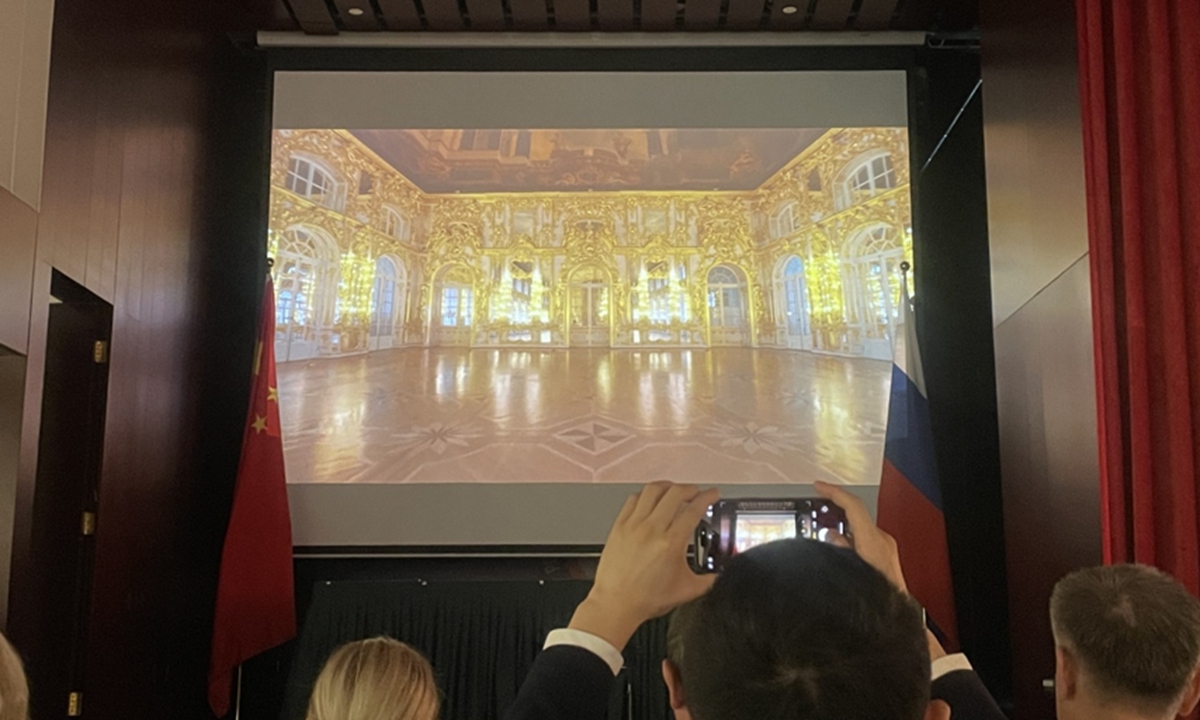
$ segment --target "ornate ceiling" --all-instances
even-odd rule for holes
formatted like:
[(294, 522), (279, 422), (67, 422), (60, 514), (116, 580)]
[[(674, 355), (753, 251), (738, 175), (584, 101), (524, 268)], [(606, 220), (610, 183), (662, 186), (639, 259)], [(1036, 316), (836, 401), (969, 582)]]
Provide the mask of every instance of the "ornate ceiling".
[(822, 136), (828, 128), (792, 129), (610, 129), (350, 130), (360, 142), (427, 193), (454, 193), (639, 190), (643, 191), (716, 190), (754, 190)]

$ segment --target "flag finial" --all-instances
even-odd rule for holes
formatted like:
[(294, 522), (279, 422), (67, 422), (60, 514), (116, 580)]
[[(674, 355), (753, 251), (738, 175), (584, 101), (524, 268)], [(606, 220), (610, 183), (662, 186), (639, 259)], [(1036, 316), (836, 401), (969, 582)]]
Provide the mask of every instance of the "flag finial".
[(267, 261), (267, 264), (269, 269), (273, 267), (274, 263), (274, 259), (269, 257)]
[(911, 268), (911, 264), (906, 261), (902, 261), (900, 265), (900, 269), (904, 272), (908, 272)]

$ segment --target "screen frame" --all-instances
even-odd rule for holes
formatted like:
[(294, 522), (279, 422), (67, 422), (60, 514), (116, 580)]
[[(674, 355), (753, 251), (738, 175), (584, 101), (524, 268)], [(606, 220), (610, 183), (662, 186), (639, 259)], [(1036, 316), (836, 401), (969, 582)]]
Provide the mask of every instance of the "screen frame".
[[(518, 483), (351, 486), (322, 484), (289, 485), (295, 555), (313, 557), (414, 557), (472, 555), (530, 556), (547, 552), (567, 558), (596, 555), (623, 500), (641, 486), (619, 484), (567, 486)], [(273, 47), (263, 50), (268, 70), (263, 99), (268, 109), (262, 142), (270, 156), (275, 72), (284, 71), (485, 72), (521, 71), (542, 72), (848, 71), (895, 70), (906, 72), (909, 138), (915, 142), (921, 48), (908, 46), (854, 47), (647, 47), (637, 48), (492, 48), (353, 48)], [(421, 509), (398, 517), (386, 536), (369, 529), (375, 522), (356, 523), (358, 533), (336, 533), (311, 513), (324, 502), (318, 496), (333, 490), (364, 493), (347, 506), (378, 514), (383, 506), (371, 497), (380, 487), (398, 491), (385, 505)], [(524, 527), (537, 530), (506, 537), (492, 536), (466, 542), (445, 532), (450, 522), (495, 522), (493, 499), (499, 494), (518, 506), (536, 502), (544, 507), (526, 518)], [(722, 497), (792, 498), (814, 496), (812, 484), (722, 486)], [(845, 487), (864, 501), (874, 516), (878, 485)], [(920, 159), (915, 151), (910, 154), (914, 216), (917, 206)], [(266, 273), (267, 228), (265, 204), (257, 250)], [(556, 495), (561, 490), (587, 493), (572, 500)], [(547, 514), (544, 506), (568, 509), (566, 513)], [(298, 502), (293, 490), (314, 495)], [(262, 185), (266, 190), (268, 166), (263, 167)], [(430, 489), (442, 498), (429, 498)]]

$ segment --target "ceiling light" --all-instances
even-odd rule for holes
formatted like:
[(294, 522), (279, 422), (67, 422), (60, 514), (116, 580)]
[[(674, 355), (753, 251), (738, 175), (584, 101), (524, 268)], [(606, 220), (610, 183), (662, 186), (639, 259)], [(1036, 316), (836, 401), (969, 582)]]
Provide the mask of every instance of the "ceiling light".
[(364, 9), (357, 7), (352, 7), (348, 9), (348, 13), (353, 16), (360, 16), (364, 14)]
[(794, 14), (798, 12), (797, 6), (793, 5), (787, 5), (783, 6), (781, 10), (783, 14), (790, 15)]

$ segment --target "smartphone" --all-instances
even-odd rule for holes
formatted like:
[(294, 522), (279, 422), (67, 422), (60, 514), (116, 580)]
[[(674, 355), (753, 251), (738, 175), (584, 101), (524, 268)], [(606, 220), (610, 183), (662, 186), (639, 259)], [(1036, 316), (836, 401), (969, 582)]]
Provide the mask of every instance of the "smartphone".
[(693, 570), (700, 573), (720, 572), (728, 561), (737, 555), (759, 545), (781, 539), (804, 538), (827, 541), (833, 533), (846, 534), (846, 519), (843, 509), (824, 498), (800, 498), (796, 499), (738, 499), (720, 500), (710, 508), (696, 530), (691, 558)]

